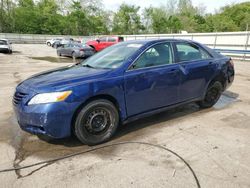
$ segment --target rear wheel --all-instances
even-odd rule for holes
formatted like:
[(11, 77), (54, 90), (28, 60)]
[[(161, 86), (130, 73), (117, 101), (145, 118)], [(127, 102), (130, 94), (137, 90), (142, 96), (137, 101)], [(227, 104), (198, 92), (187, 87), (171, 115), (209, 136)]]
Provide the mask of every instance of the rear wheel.
[(213, 83), (208, 87), (208, 88), (204, 99), (202, 101), (198, 102), (199, 106), (202, 108), (209, 108), (213, 106), (215, 104), (216, 104), (220, 97), (222, 93), (223, 88), (222, 84), (218, 81), (217, 81)]
[(93, 101), (88, 104), (82, 108), (82, 109), (77, 116), (76, 119), (74, 126), (74, 130), (75, 134), (80, 141), (85, 144), (90, 145), (94, 145), (102, 143), (109, 140), (114, 134), (118, 126), (119, 122), (119, 116), (118, 112), (116, 108), (110, 101), (101, 99), (99, 100)]
[(49, 42), (46, 43), (48, 44), (46, 45), (51, 46), (51, 43)]
[(56, 55), (61, 56), (61, 53), (59, 52), (56, 53), (58, 54)]

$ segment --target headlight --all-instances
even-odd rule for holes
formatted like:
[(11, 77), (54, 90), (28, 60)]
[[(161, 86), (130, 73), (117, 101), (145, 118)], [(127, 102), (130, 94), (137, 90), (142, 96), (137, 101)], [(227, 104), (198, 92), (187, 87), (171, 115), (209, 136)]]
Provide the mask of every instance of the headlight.
[(28, 105), (39, 104), (51, 103), (56, 102), (64, 101), (72, 92), (73, 91), (63, 91), (65, 92), (60, 92), (44, 93), (35, 95), (29, 102)]

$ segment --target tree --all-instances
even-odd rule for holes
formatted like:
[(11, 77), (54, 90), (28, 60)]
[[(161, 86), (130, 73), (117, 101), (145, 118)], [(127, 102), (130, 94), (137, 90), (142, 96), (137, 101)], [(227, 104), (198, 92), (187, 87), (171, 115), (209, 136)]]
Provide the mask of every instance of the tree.
[(140, 7), (132, 5), (122, 4), (116, 12), (108, 11), (104, 9), (102, 0), (15, 0), (0, 0), (0, 32), (32, 33), (37, 34), (55, 34), (78, 35), (93, 35), (97, 34), (101, 35), (113, 33), (114, 34), (129, 34), (152, 33), (177, 33), (181, 30), (185, 30), (189, 32), (208, 32), (231, 31), (243, 31), (250, 28), (250, 2), (241, 3), (223, 7), (219, 11), (214, 14), (205, 14), (205, 7), (201, 5), (197, 7), (193, 5), (191, 0), (171, 0), (159, 7), (149, 7), (140, 12)]
[(137, 34), (141, 32), (141, 31), (145, 29), (141, 22), (141, 20), (140, 16), (138, 12), (140, 8), (141, 7), (139, 7), (132, 5), (122, 4), (119, 9), (117, 13), (115, 13), (113, 21), (113, 28), (112, 32), (114, 33), (121, 34)]

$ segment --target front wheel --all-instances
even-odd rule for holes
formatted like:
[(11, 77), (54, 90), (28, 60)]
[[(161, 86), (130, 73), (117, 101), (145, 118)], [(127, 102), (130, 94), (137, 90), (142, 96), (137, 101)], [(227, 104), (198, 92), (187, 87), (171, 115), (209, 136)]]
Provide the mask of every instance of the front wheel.
[(199, 106), (202, 108), (209, 108), (216, 104), (220, 97), (222, 93), (223, 88), (222, 84), (218, 81), (215, 82), (208, 87), (205, 97), (203, 100), (198, 102)]
[(119, 122), (119, 115), (117, 110), (115, 106), (110, 101), (101, 99), (100, 100), (96, 100), (89, 103), (81, 109), (76, 118), (76, 120), (74, 126), (74, 130), (75, 134), (80, 141), (85, 144), (90, 145), (94, 145), (102, 143), (109, 140), (114, 134), (118, 126)]

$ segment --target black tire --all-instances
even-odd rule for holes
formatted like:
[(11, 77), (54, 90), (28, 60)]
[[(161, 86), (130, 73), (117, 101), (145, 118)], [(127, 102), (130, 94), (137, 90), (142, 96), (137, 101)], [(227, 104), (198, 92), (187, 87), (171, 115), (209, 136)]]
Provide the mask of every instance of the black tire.
[(58, 57), (59, 56), (62, 56), (60, 52), (57, 52)]
[(114, 134), (115, 133), (119, 123), (119, 115), (117, 110), (115, 106), (110, 101), (102, 99), (98, 99), (100, 100), (96, 100), (89, 103), (81, 109), (76, 118), (74, 125), (74, 132), (77, 138), (83, 143), (89, 145), (93, 145), (100, 144), (109, 140)]
[(203, 100), (198, 102), (199, 106), (202, 108), (209, 108), (216, 104), (220, 97), (222, 93), (223, 89), (223, 88), (222, 84), (218, 81), (211, 83), (207, 90), (205, 97)]
[(46, 45), (51, 46), (51, 43), (49, 42), (46, 43), (48, 44)]
[(9, 54), (12, 54), (14, 52), (11, 50), (9, 50)]

